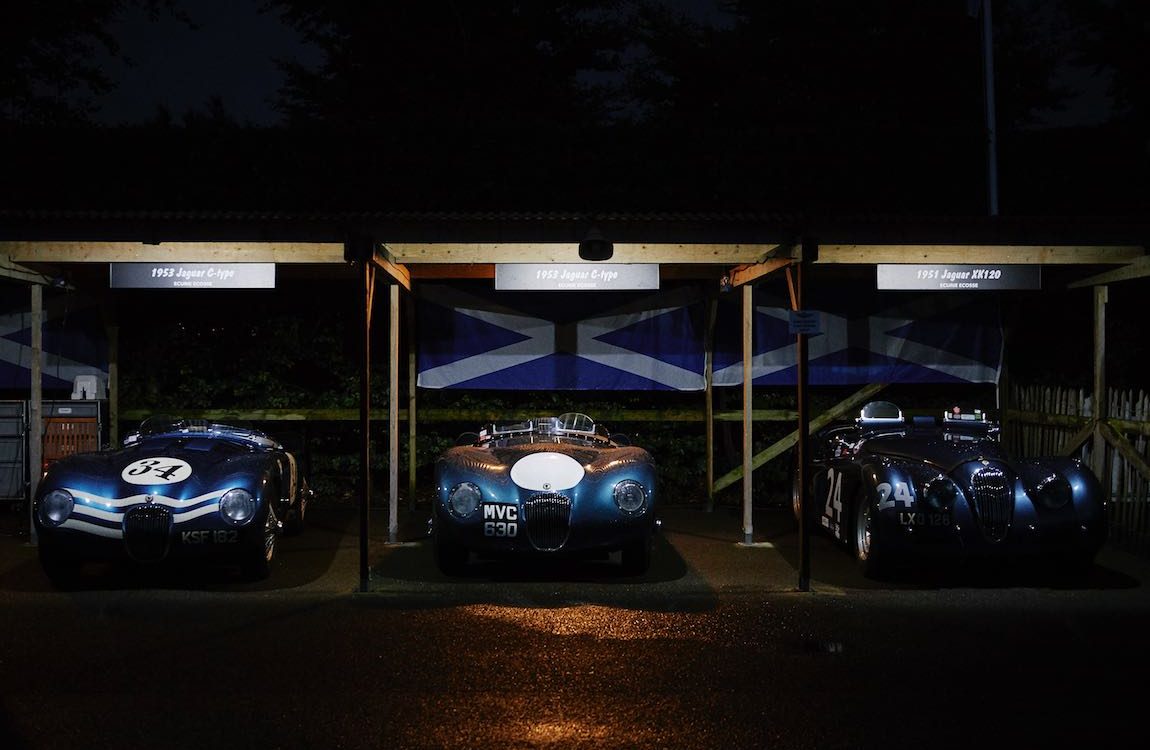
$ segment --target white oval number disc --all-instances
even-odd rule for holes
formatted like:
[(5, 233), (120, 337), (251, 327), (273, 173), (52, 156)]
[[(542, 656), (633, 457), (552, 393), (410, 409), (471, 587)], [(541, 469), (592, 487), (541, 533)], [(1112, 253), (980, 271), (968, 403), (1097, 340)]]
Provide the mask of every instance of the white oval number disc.
[(180, 459), (159, 456), (141, 459), (137, 460), (126, 466), (122, 472), (121, 476), (124, 481), (136, 485), (159, 485), (174, 484), (185, 480), (192, 474), (192, 467), (186, 462)]
[(577, 485), (584, 476), (583, 466), (573, 458), (562, 453), (542, 452), (524, 456), (512, 466), (510, 473), (512, 481), (519, 487), (530, 490), (557, 491), (569, 489)]

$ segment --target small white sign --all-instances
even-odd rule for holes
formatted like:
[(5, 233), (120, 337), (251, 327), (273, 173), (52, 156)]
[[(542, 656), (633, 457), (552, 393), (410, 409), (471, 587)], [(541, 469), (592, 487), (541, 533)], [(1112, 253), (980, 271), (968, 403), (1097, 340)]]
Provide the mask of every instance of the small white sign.
[(573, 264), (526, 264), (496, 264), (495, 275), (495, 290), (521, 290), (532, 291), (549, 290), (572, 291), (603, 291), (640, 289), (645, 290), (659, 290), (659, 264), (615, 264), (595, 263)]
[(110, 267), (109, 288), (160, 288), (183, 289), (259, 288), (275, 288), (275, 263), (111, 263)]
[(878, 264), (877, 269), (877, 288), (881, 290), (924, 290), (961, 291), (1041, 289), (1041, 267), (1034, 265), (1006, 264), (961, 265)]

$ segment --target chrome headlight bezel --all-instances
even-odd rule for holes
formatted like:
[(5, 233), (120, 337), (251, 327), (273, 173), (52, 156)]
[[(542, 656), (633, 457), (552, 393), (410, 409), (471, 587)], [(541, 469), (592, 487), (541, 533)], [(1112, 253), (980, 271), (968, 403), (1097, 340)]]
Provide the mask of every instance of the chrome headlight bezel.
[(1057, 472), (1052, 472), (1038, 481), (1034, 487), (1034, 494), (1041, 505), (1046, 509), (1057, 510), (1071, 503), (1073, 496), (1073, 491), (1068, 480)]
[(478, 486), (471, 482), (464, 481), (456, 485), (450, 490), (447, 501), (448, 510), (454, 516), (460, 518), (467, 518), (474, 514), (479, 508), (482, 498), (482, 493)]
[(258, 506), (255, 496), (248, 490), (241, 488), (234, 488), (224, 493), (220, 500), (220, 515), (226, 522), (235, 526), (243, 526), (249, 523), (255, 518)]
[(74, 498), (68, 491), (61, 489), (53, 489), (42, 496), (38, 504), (37, 515), (43, 525), (49, 527), (57, 527), (63, 524), (70, 516), (74, 507)]
[(961, 493), (958, 487), (949, 477), (940, 474), (922, 483), (920, 495), (922, 504), (927, 509), (935, 511), (949, 511), (954, 505)]
[(613, 498), (620, 511), (632, 515), (641, 513), (646, 509), (648, 500), (646, 488), (639, 481), (632, 479), (623, 479), (615, 484), (613, 491)]

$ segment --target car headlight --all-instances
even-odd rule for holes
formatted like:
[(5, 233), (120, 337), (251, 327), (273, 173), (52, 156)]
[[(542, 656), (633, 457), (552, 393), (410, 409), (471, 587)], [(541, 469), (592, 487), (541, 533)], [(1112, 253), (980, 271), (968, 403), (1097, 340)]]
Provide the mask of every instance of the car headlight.
[(465, 482), (455, 486), (449, 494), (448, 503), (449, 508), (453, 514), (461, 518), (466, 518), (478, 509), (482, 495), (478, 487), (470, 482)]
[(56, 489), (47, 493), (41, 498), (38, 508), (40, 521), (47, 526), (56, 527), (63, 523), (70, 515), (74, 506), (74, 500), (70, 493), (61, 489)]
[(922, 501), (928, 509), (939, 511), (950, 510), (958, 494), (958, 490), (954, 483), (947, 477), (940, 475), (927, 482), (921, 494)]
[(257, 504), (253, 494), (244, 489), (236, 488), (225, 493), (220, 502), (220, 513), (229, 522), (236, 525), (243, 525), (251, 521), (256, 512)]
[(1056, 473), (1051, 473), (1037, 482), (1035, 486), (1035, 493), (1038, 500), (1044, 507), (1054, 510), (1063, 507), (1071, 501), (1072, 491), (1068, 481), (1062, 476)]
[(628, 513), (635, 513), (644, 509), (647, 501), (647, 494), (642, 484), (635, 480), (625, 479), (616, 484), (613, 491), (614, 500), (620, 509)]

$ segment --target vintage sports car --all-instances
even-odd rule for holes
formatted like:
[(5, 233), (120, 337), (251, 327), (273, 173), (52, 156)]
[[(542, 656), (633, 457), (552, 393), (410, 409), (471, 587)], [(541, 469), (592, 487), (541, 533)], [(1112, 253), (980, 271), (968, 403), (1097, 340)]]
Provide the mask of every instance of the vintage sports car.
[[(829, 425), (812, 437), (806, 508), (812, 526), (848, 546), (869, 576), (880, 576), (901, 565), (921, 561), (945, 561), (1046, 559), (1070, 573), (1088, 569), (1106, 538), (1108, 529), (1106, 501), (1100, 484), (1089, 468), (1074, 458), (1011, 459), (999, 440), (999, 427), (982, 412), (963, 413), (957, 410), (942, 415), (905, 417), (899, 407), (885, 400), (865, 404), (856, 420)], [(792, 502), (798, 519), (800, 493), (795, 489)]]
[(53, 463), (37, 487), (33, 510), (40, 563), (56, 584), (72, 581), (85, 561), (132, 561), (145, 564), (186, 561), (239, 565), (246, 578), (261, 579), (269, 574), (280, 532), (301, 532), (311, 492), (300, 473), (296, 457), (275, 440), (260, 431), (196, 420), (152, 417), (124, 439), (122, 448), (73, 455)]
[(654, 460), (646, 450), (631, 445), (622, 435), (610, 435), (585, 414), (568, 413), (509, 424), (490, 424), (477, 433), (467, 433), (438, 457), (435, 468), (437, 494), (431, 528), (437, 564), (447, 575), (462, 572), (472, 552), (482, 556), (514, 555), (552, 557), (620, 553), (622, 568), (629, 574), (643, 574), (650, 565), (653, 536), (657, 528)]

